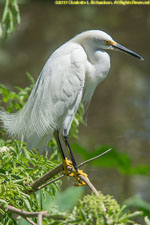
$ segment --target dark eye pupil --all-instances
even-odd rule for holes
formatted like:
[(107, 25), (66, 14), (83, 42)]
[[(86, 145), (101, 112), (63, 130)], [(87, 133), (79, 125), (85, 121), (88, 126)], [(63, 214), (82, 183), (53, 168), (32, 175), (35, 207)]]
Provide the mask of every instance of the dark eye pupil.
[(105, 44), (110, 45), (110, 41), (106, 40), (105, 39)]

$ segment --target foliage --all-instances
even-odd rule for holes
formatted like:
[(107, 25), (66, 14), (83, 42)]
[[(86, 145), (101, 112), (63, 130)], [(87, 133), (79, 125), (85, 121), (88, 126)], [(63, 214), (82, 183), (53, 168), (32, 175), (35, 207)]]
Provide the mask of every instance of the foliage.
[[(124, 206), (120, 208), (119, 204), (109, 195), (105, 195), (105, 197), (100, 191), (98, 196), (93, 195), (89, 195), (85, 196), (82, 200), (80, 200), (79, 206), (74, 208), (72, 212), (72, 214), (76, 220), (77, 221), (78, 219), (78, 224), (83, 225), (87, 224), (89, 225), (98, 224), (96, 225), (115, 224), (119, 225), (132, 224), (136, 224), (130, 219), (137, 215), (142, 213), (136, 212), (132, 214), (128, 212), (123, 212), (125, 208), (125, 206)], [(71, 222), (73, 225), (73, 220)]]
[[(30, 188), (26, 184), (31, 184), (34, 180), (40, 177), (48, 171), (56, 167), (59, 163), (59, 159), (56, 153), (56, 144), (53, 139), (50, 144), (53, 154), (49, 157), (47, 152), (45, 156), (39, 155), (38, 151), (32, 150), (28, 151), (25, 144), (21, 141), (0, 139), (0, 200), (0, 204), (10, 204), (18, 208), (22, 208), (28, 211), (37, 211), (41, 210), (40, 203), (37, 202), (37, 194), (28, 195), (24, 192)], [(34, 84), (34, 81), (30, 74), (27, 75), (30, 81), (30, 86), (23, 89), (19, 87), (16, 88), (18, 92), (11, 91), (6, 87), (4, 85), (0, 85), (0, 94), (2, 99), (1, 104), (2, 102), (8, 112), (13, 112), (21, 109), (25, 103), (29, 95)], [(60, 185), (60, 181), (45, 188), (42, 193), (45, 196), (47, 192), (53, 198)], [(9, 214), (4, 214), (4, 211), (0, 210), (3, 215), (2, 224), (8, 224), (8, 220), (13, 220)], [(6, 137), (5, 131), (1, 128), (0, 132), (2, 137)]]
[[(55, 211), (54, 209), (49, 211), (51, 216), (51, 220), (49, 224), (53, 224), (58, 225), (66, 224), (93, 225), (93, 224), (98, 225), (112, 225), (116, 224), (119, 225), (134, 224), (138, 225), (132, 219), (138, 215), (141, 215), (141, 212), (135, 212), (133, 213), (125, 212), (125, 205), (121, 207), (119, 205), (113, 198), (109, 195), (104, 196), (101, 192), (99, 192), (99, 196), (95, 196), (94, 194), (84, 196), (83, 199), (79, 200), (79, 202), (78, 206), (74, 206), (72, 210), (70, 211), (65, 211), (60, 210), (60, 204), (55, 206)], [(67, 195), (65, 192), (65, 201), (68, 202), (69, 200), (70, 194), (76, 196), (76, 192), (75, 192), (74, 188), (67, 193)], [(60, 198), (63, 198), (64, 193), (61, 193), (62, 197)], [(45, 217), (44, 221), (48, 220)]]
[[(34, 150), (27, 151), (25, 144), (21, 142), (17, 141), (5, 141), (0, 138), (0, 204), (7, 204), (15, 206), (17, 208), (23, 209), (29, 211), (37, 211), (41, 210), (41, 206), (37, 201), (37, 194), (27, 194), (30, 189), (29, 186), (34, 180), (40, 177), (50, 170), (54, 168), (58, 165), (58, 161), (55, 159), (53, 153), (50, 158), (47, 153), (45, 156), (40, 155), (39, 153)], [(43, 189), (43, 194), (48, 193), (50, 197), (54, 197), (56, 192), (59, 188), (60, 181), (50, 185)], [(8, 215), (1, 209), (0, 213), (4, 215), (2, 221), (7, 221)]]
[(16, 87), (16, 92), (14, 91), (9, 90), (5, 85), (0, 84), (0, 94), (2, 98), (1, 105), (3, 104), (5, 106), (5, 110), (10, 113), (18, 111), (22, 108), (26, 101), (32, 89), (34, 84), (34, 80), (30, 74), (28, 73), (26, 74), (30, 82), (30, 85), (28, 87), (24, 88)]
[[(81, 196), (82, 188), (72, 187), (55, 197), (59, 200), (54, 202), (55, 204), (52, 203), (47, 206), (50, 216), (43, 219), (44, 224), (59, 225), (65, 224), (94, 225), (92, 224), (99, 225), (111, 225), (118, 224), (116, 225), (138, 224), (133, 221), (134, 217), (143, 214), (137, 211), (138, 212), (131, 213), (128, 211), (126, 211), (126, 207), (124, 204), (121, 208), (114, 198), (109, 195), (104, 195), (99, 191), (99, 196), (91, 195), (85, 195), (80, 201), (79, 199)], [(24, 224), (22, 218), (19, 223), (20, 225)], [(73, 201), (70, 203), (70, 196), (73, 197)], [(63, 201), (63, 205), (68, 206), (62, 208), (62, 199)], [(74, 206), (77, 200), (79, 205)], [(65, 201), (66, 204), (64, 204), (64, 199)]]
[(0, 27), (0, 38), (3, 37), (5, 41), (8, 38), (9, 34), (14, 32), (16, 25), (20, 23), (20, 16), (18, 4), (18, 0), (5, 0), (5, 5), (3, 13), (1, 20)]

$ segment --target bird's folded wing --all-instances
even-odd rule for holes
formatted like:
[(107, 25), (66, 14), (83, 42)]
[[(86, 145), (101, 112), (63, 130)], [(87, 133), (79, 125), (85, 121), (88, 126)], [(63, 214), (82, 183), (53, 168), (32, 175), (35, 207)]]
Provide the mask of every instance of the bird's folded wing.
[[(86, 56), (83, 50), (79, 48), (80, 49), (76, 48), (70, 52), (63, 55), (63, 52), (61, 55), (61, 51), (49, 59), (49, 63), (45, 66), (40, 82), (43, 87), (41, 92), (40, 92), (38, 97), (40, 101), (38, 101), (40, 105), (40, 111), (38, 112), (41, 122), (41, 126), (44, 130), (51, 127), (55, 129), (61, 126), (61, 124), (67, 115), (68, 111), (75, 107), (76, 101), (80, 93), (83, 90), (85, 78), (85, 62)], [(50, 65), (48, 72), (47, 70), (48, 65)], [(37, 92), (38, 94), (38, 89)]]

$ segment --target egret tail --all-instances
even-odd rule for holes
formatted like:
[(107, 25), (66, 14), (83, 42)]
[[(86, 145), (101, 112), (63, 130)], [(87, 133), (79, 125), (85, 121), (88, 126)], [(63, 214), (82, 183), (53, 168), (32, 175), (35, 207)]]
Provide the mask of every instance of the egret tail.
[(16, 113), (11, 113), (11, 114), (4, 112), (0, 111), (0, 119), (3, 123), (3, 126), (7, 131), (9, 135), (21, 140), (22, 136), (27, 143), (27, 147), (30, 148), (36, 148), (40, 150), (40, 152), (43, 152), (47, 146), (53, 135), (53, 131), (51, 130), (46, 134), (42, 135), (44, 136), (38, 136), (40, 135), (36, 132), (29, 132), (29, 122), (25, 122), (26, 120), (26, 114), (24, 114), (24, 107), (22, 110)]

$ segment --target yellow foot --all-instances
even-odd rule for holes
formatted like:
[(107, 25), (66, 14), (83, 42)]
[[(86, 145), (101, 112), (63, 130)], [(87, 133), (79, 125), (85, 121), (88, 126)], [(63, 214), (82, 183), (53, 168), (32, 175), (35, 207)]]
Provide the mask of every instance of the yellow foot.
[[(80, 176), (80, 175), (86, 178), (87, 180), (88, 178), (87, 174), (82, 171), (84, 170), (80, 170), (76, 171), (72, 163), (72, 161), (67, 159), (67, 156), (63, 161), (64, 171), (65, 175), (72, 177), (76, 177), (75, 178), (76, 181), (75, 186), (81, 186), (86, 184), (82, 179)], [(70, 169), (70, 167), (72, 169), (72, 173)], [(67, 168), (68, 166), (69, 168), (69, 169)]]
[(74, 174), (76, 181), (75, 187), (76, 186), (82, 186), (86, 184), (82, 179), (80, 176), (80, 175), (86, 178), (87, 179), (88, 179), (88, 175), (87, 174), (82, 171), (84, 170), (77, 170), (79, 171), (74, 173), (75, 175)]
[(67, 167), (71, 167), (74, 171), (74, 168), (71, 160), (68, 160), (66, 156), (65, 159), (63, 161), (64, 171), (65, 175), (70, 176), (74, 176), (74, 172), (69, 172), (71, 171), (67, 169)]

